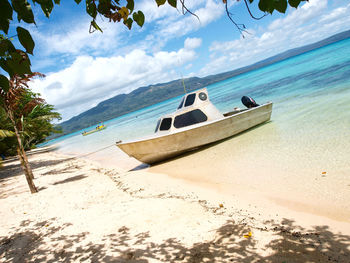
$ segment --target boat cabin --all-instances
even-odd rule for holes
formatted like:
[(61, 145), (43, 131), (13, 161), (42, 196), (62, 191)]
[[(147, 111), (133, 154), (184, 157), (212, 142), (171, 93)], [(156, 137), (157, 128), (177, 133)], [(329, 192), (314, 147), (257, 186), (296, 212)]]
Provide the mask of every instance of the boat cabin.
[(159, 119), (154, 133), (171, 133), (183, 128), (197, 124), (218, 119), (225, 116), (210, 102), (207, 90), (208, 89), (204, 88), (194, 92), (186, 94), (182, 99), (177, 109), (174, 113), (163, 116)]

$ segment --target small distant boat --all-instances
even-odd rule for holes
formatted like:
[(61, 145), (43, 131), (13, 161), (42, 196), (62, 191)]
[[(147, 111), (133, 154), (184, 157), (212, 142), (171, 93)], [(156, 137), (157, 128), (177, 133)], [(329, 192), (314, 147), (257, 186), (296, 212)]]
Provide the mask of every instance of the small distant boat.
[(97, 132), (103, 130), (107, 128), (107, 126), (103, 125), (99, 125), (93, 130), (87, 132), (85, 131), (81, 134), (84, 136)]
[(166, 115), (160, 118), (157, 124), (154, 135), (145, 138), (127, 142), (117, 142), (116, 145), (122, 150), (130, 156), (144, 163), (151, 164), (156, 163), (208, 144), (222, 140), (237, 134), (255, 126), (270, 120), (272, 111), (272, 103), (269, 102), (259, 106), (252, 98), (245, 96), (242, 97), (242, 102), (247, 108), (241, 109), (235, 107), (233, 111), (222, 114), (210, 101), (206, 87), (205, 88), (185, 95), (182, 100), (178, 108), (174, 113)]

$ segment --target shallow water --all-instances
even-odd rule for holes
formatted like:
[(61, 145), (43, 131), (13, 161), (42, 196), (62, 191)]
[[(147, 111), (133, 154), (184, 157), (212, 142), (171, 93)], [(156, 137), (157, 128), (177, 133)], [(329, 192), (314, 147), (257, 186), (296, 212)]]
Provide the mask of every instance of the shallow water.
[[(166, 173), (170, 175), (200, 183), (209, 183), (221, 189), (239, 191), (247, 188), (264, 192), (277, 202), (284, 203), (283, 193), (295, 192), (294, 202), (322, 201), (332, 207), (332, 203), (339, 204), (335, 208), (339, 215), (342, 209), (346, 212), (341, 218), (350, 218), (350, 156), (350, 38), (257, 70), (252, 71), (214, 84), (207, 87), (211, 101), (224, 113), (239, 105), (241, 96), (248, 95), (252, 97), (259, 103), (270, 101), (274, 103), (271, 121), (247, 132), (201, 150), (150, 168), (154, 172)], [(135, 138), (153, 133), (157, 120), (161, 115), (174, 111), (182, 98), (178, 97), (105, 122), (107, 129), (84, 137), (80, 132), (50, 142), (58, 145), (60, 151), (66, 154), (83, 156), (96, 160), (107, 165), (112, 165), (126, 169), (131, 169), (140, 164), (128, 157), (113, 145), (117, 141)]]

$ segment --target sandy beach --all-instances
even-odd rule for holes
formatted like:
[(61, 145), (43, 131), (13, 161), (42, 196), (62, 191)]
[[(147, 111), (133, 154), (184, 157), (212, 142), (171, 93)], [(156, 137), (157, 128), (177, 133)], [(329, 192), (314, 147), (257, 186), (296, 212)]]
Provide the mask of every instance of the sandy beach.
[(200, 184), (158, 172), (166, 163), (156, 167), (131, 171), (103, 166), (99, 163), (84, 159), (73, 158), (55, 152), (33, 153), (29, 157), (35, 176), (35, 183), (39, 190), (37, 194), (31, 195), (17, 160), (5, 162), (0, 171), (1, 192), (0, 197), (0, 262), (7, 262), (329, 262), (348, 262), (350, 257), (350, 220), (338, 220), (302, 210), (294, 209), (291, 205), (270, 201), (253, 191), (244, 191), (233, 193), (214, 186), (208, 182)]

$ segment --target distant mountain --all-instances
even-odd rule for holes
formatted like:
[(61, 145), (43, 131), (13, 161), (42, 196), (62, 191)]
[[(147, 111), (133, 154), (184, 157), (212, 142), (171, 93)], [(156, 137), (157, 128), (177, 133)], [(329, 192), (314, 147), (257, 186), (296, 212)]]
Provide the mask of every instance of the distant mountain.
[[(100, 122), (106, 121), (117, 117), (160, 102), (183, 94), (183, 88), (182, 79), (178, 79), (167, 83), (157, 84), (139, 88), (128, 94), (121, 94), (101, 102), (96, 106), (58, 125), (62, 128), (64, 134), (68, 134), (96, 124)], [(350, 38), (350, 30), (329, 37), (321, 41), (301, 47), (289, 50), (251, 65), (223, 73), (208, 76), (203, 78), (195, 77), (184, 79), (187, 91), (192, 91), (246, 72), (266, 66), (306, 52), (331, 44), (335, 42)]]

